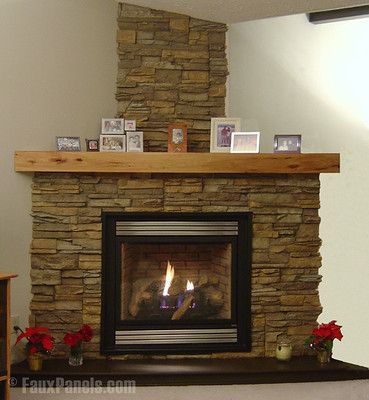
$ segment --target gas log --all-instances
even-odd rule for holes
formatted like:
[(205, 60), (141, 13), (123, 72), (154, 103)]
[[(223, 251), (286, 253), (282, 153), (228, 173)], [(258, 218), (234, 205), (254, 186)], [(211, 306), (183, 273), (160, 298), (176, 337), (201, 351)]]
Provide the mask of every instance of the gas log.
[(218, 277), (214, 274), (201, 275), (198, 280), (194, 282), (194, 290), (186, 290), (186, 280), (178, 276), (174, 278), (168, 292), (168, 296), (163, 296), (164, 281), (150, 278), (142, 278), (135, 281), (132, 286), (132, 293), (129, 308), (130, 319), (162, 319), (169, 320), (192, 319), (222, 318), (222, 309), (224, 305), (224, 295)]

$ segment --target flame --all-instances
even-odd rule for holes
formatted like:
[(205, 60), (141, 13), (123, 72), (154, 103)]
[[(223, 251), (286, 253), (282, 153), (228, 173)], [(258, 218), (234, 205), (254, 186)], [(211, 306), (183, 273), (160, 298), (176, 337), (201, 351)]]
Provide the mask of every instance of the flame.
[(172, 267), (169, 261), (167, 263), (167, 267), (165, 280), (165, 284), (163, 292), (163, 296), (169, 296), (169, 294), (168, 292), (171, 285), (172, 281), (174, 277), (174, 267)]
[(193, 291), (194, 289), (194, 285), (192, 281), (187, 280), (186, 291)]

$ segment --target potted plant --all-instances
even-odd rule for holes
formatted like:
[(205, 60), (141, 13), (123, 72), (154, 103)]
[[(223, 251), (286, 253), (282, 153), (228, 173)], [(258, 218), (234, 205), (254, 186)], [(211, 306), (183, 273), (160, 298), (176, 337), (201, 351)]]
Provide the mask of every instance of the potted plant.
[(14, 330), (22, 332), (18, 336), (15, 344), (18, 344), (21, 340), (25, 338), (27, 342), (25, 346), (25, 350), (27, 354), (27, 358), (30, 370), (34, 371), (38, 371), (42, 369), (42, 363), (43, 359), (42, 355), (50, 355), (54, 347), (54, 338), (48, 333), (50, 332), (48, 328), (42, 327), (28, 328), (24, 331), (19, 327), (15, 325)]
[(305, 344), (307, 347), (312, 349), (316, 352), (319, 363), (325, 363), (329, 362), (332, 354), (333, 345), (333, 341), (336, 339), (341, 340), (343, 337), (341, 330), (342, 326), (336, 325), (337, 320), (333, 320), (328, 323), (319, 324), (318, 327), (313, 330), (311, 335), (307, 338)]
[(79, 366), (83, 364), (82, 342), (90, 342), (93, 336), (93, 331), (89, 325), (82, 325), (81, 329), (77, 332), (73, 333), (67, 333), (64, 337), (64, 343), (68, 345), (70, 348), (69, 365), (74, 366)]

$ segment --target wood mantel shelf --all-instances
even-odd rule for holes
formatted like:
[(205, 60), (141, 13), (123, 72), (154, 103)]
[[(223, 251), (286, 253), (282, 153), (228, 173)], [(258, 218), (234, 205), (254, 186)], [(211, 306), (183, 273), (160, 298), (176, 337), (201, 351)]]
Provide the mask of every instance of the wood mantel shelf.
[(15, 151), (15, 172), (66, 172), (89, 173), (191, 173), (208, 174), (255, 174), (338, 173), (340, 168), (340, 155), (335, 153), (277, 154), (270, 153), (258, 154), (203, 153), (123, 153), (101, 152), (67, 152), (45, 151)]

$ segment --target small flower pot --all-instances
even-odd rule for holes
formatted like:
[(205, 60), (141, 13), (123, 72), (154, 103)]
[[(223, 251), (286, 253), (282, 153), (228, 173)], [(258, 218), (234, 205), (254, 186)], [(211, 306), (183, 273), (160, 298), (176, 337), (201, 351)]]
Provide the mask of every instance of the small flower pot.
[(33, 354), (29, 354), (27, 358), (28, 363), (30, 371), (40, 371), (42, 368), (43, 359), (41, 355), (37, 353)]
[(316, 351), (317, 359), (320, 364), (325, 364), (330, 362), (332, 353), (330, 351), (323, 349)]

